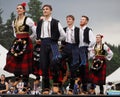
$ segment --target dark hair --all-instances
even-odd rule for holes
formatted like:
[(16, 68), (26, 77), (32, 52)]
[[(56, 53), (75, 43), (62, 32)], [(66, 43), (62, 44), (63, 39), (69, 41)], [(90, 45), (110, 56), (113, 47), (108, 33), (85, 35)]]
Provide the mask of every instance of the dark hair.
[(47, 4), (43, 6), (42, 9), (45, 7), (49, 7), (52, 12), (52, 6)]
[(87, 21), (89, 21), (89, 20), (88, 16), (83, 15), (82, 17), (86, 18)]
[(25, 11), (26, 9), (24, 5), (23, 7), (22, 4), (19, 4), (16, 6), (22, 6), (23, 8)]
[(5, 77), (5, 75), (3, 74), (0, 75)]
[(75, 19), (73, 15), (72, 15), (67, 15), (66, 18), (71, 17), (74, 21)]
[[(25, 6), (21, 5), (23, 4), (19, 4), (16, 6), (22, 6), (24, 10), (26, 10)], [(25, 15), (25, 12), (24, 13)]]

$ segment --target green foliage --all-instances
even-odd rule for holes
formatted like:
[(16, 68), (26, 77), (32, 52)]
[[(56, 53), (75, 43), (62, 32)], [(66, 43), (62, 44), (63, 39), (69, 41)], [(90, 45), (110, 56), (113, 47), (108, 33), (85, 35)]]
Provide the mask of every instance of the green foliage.
[(28, 16), (29, 16), (36, 22), (37, 22), (42, 14), (42, 10), (41, 5), (42, 7), (42, 2), (39, 1), (41, 0), (30, 0), (30, 2), (28, 4), (29, 10), (27, 12)]
[(0, 11), (0, 44), (4, 42), (3, 35), (5, 26), (4, 28), (4, 26), (1, 15), (2, 15), (3, 12), (1, 8)]
[[(11, 45), (13, 40), (14, 40), (15, 37), (12, 35), (14, 35), (12, 26), (12, 22), (15, 18), (16, 17), (14, 13), (12, 11), (10, 18), (10, 20), (9, 18), (5, 24), (3, 24), (1, 15), (3, 12), (1, 8), (0, 10), (0, 44), (4, 46), (5, 48), (9, 49)], [(43, 3), (38, 0), (30, 0), (30, 2), (28, 2), (28, 4), (29, 10), (27, 12), (28, 16), (32, 18), (35, 22), (37, 22), (42, 14), (42, 9), (41, 8), (42, 4)]]
[(116, 46), (108, 44), (109, 48), (110, 47), (114, 54), (112, 60), (111, 61), (107, 61), (107, 75), (111, 74), (111, 73), (117, 69), (119, 66), (120, 68), (120, 45)]
[(3, 45), (4, 45), (5, 48), (9, 49), (11, 45), (14, 38), (13, 33), (12, 23), (15, 18), (15, 15), (12, 11), (10, 18), (10, 20), (9, 18), (4, 26), (4, 31), (3, 35), (2, 33), (4, 42), (0, 43)]

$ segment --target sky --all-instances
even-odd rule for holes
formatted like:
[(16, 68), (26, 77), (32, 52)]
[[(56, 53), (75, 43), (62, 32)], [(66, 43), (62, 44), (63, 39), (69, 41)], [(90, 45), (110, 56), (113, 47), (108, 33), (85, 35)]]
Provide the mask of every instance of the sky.
[[(67, 25), (66, 22), (66, 16), (70, 14), (74, 15), (75, 19), (75, 25), (79, 27), (80, 19), (82, 15), (86, 15), (88, 16), (90, 20), (88, 24), (89, 27), (92, 28), (94, 35), (101, 34), (104, 36), (103, 41), (109, 43), (113, 45), (120, 45), (120, 9), (120, 0), (40, 0), (42, 3), (42, 5), (47, 4), (53, 5), (52, 6), (53, 9), (52, 16), (55, 18), (59, 20), (63, 27), (64, 27)], [(16, 8), (17, 4), (24, 2), (29, 2), (29, 0), (0, 0), (0, 7), (3, 11), (2, 15), (3, 19), (3, 22), (6, 22), (7, 19), (9, 19), (11, 12), (15, 12), (16, 14)]]

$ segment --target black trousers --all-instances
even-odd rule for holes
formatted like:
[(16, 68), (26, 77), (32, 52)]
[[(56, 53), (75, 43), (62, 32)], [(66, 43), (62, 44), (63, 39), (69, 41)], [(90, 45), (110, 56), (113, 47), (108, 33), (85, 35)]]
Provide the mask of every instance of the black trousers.
[[(76, 69), (78, 68), (73, 68), (77, 65), (76, 64), (72, 64), (73, 62), (72, 50), (74, 49), (76, 45), (67, 43), (64, 48), (62, 52), (62, 59), (65, 60), (65, 58), (68, 63), (70, 71), (70, 89), (73, 89), (74, 87), (75, 80), (76, 76)], [(78, 64), (77, 64), (78, 66), (80, 65)]]
[(58, 83), (59, 71), (59, 64), (57, 64), (53, 62), (52, 61), (52, 51), (50, 45), (52, 42), (51, 41), (53, 40), (49, 39), (42, 39), (41, 42), (40, 59), (40, 62), (42, 70), (42, 77), (43, 75), (42, 82), (43, 82), (42, 87), (43, 90), (47, 88), (50, 88), (50, 84), (49, 73), (49, 69), (52, 74), (53, 80), (54, 83)]

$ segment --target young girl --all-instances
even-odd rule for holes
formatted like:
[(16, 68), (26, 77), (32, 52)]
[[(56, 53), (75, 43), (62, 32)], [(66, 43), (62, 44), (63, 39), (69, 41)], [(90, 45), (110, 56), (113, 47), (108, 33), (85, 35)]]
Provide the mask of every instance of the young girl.
[(108, 44), (102, 43), (102, 41), (103, 35), (98, 34), (97, 36), (96, 34), (96, 43), (90, 51), (92, 56), (91, 56), (93, 59), (93, 63), (90, 70), (90, 79), (92, 83), (100, 86), (100, 94), (103, 94), (104, 92), (103, 85), (105, 84), (106, 74), (106, 60), (111, 60), (113, 56), (113, 52), (111, 50), (107, 45)]
[[(16, 10), (18, 15), (16, 19), (13, 22), (13, 28), (15, 39), (13, 42), (12, 46), (11, 46), (9, 51), (7, 55), (6, 64), (4, 68), (4, 70), (5, 70), (11, 73), (15, 73), (14, 74), (16, 78), (16, 83), (14, 84), (17, 84), (19, 78), (22, 74), (23, 80), (25, 83), (26, 85), (28, 82), (29, 74), (32, 73), (33, 56), (33, 45), (31, 39), (35, 37), (36, 29), (36, 27), (33, 20), (30, 18), (26, 16), (25, 15), (25, 11), (26, 11), (25, 9), (26, 3), (21, 3), (23, 4), (18, 4)], [(29, 32), (29, 28), (31, 28), (33, 33), (30, 36)]]

